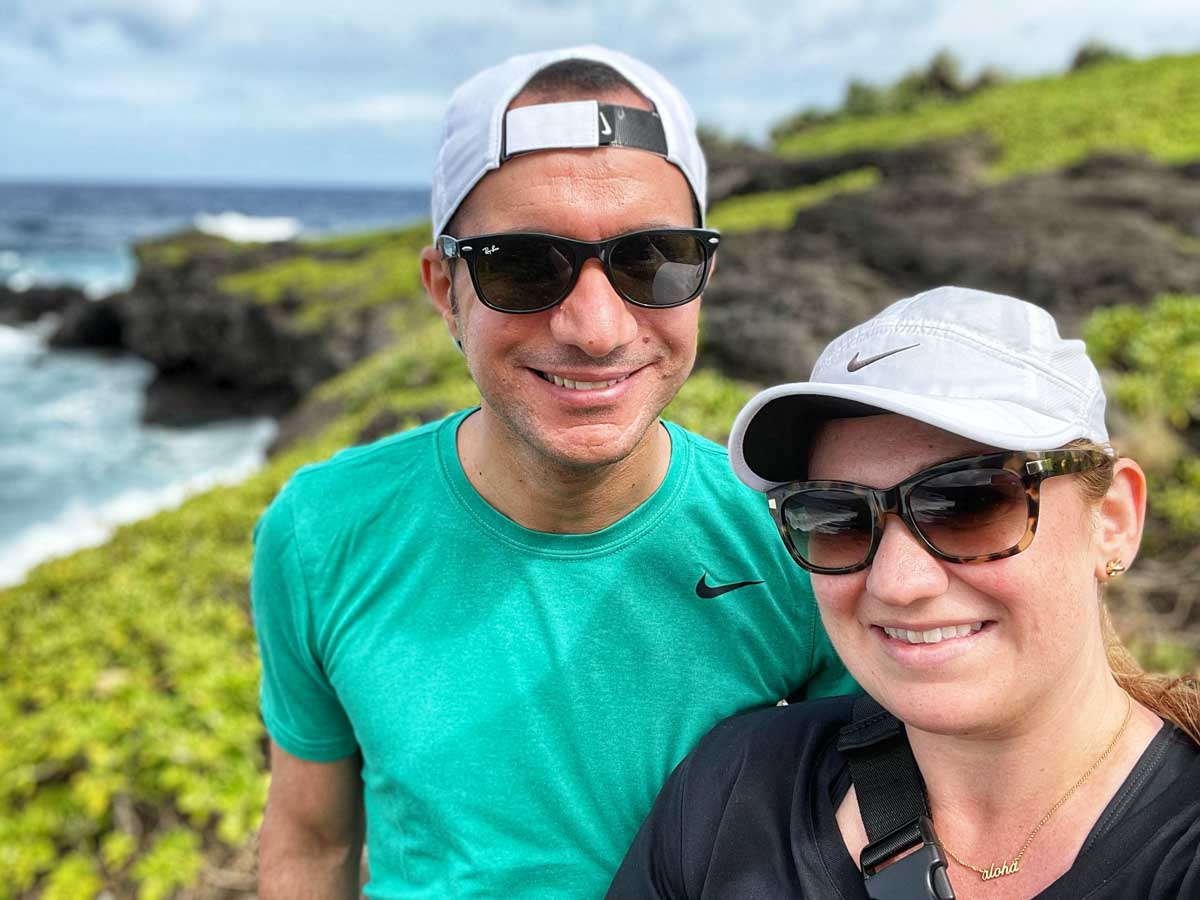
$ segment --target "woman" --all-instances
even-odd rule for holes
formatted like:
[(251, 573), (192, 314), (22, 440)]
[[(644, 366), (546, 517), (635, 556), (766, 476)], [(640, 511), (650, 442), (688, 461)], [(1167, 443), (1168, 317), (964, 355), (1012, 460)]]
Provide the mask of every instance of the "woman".
[[(1101, 603), (1102, 587), (1134, 561), (1142, 531), (1147, 483), (1139, 466), (1108, 448), (1101, 380), (1079, 341), (1062, 340), (1049, 314), (1017, 299), (957, 288), (941, 288), (901, 301), (828, 345), (808, 382), (771, 388), (753, 399), (734, 422), (730, 461), (743, 482), (766, 493), (781, 534), (797, 563), (810, 570), (824, 625), (851, 673), (884, 711), (851, 724), (853, 697), (755, 712), (720, 723), (672, 774), (618, 872), (610, 898), (946, 897), (946, 875), (958, 898), (1200, 898), (1200, 734), (1196, 686), (1147, 676), (1117, 643)], [(912, 789), (930, 818), (902, 845), (871, 846), (866, 881), (859, 865), (870, 831), (876, 839), (914, 759)], [(909, 769), (873, 779), (852, 764), (865, 751), (854, 742), (868, 724), (900, 749)], [(917, 847), (908, 870), (930, 874), (929, 882), (912, 881), (894, 860)], [(902, 887), (883, 885), (891, 866)]]

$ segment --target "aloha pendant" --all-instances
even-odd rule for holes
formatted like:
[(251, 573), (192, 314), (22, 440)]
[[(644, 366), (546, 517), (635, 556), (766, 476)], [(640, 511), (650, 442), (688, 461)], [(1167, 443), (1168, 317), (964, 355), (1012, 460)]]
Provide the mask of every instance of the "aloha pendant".
[(1000, 865), (995, 865), (990, 868), (980, 872), (982, 880), (985, 881), (1017, 873), (1019, 869), (1019, 860), (1014, 860), (1011, 862)]

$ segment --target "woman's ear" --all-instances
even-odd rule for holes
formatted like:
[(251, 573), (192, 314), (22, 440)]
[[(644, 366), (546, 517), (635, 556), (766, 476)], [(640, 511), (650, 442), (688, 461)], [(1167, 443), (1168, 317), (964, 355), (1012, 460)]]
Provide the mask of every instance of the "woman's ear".
[(1131, 565), (1138, 551), (1143, 531), (1147, 497), (1147, 483), (1145, 473), (1133, 459), (1121, 458), (1114, 463), (1112, 484), (1098, 506), (1098, 557), (1095, 570), (1097, 579), (1104, 582), (1113, 576), (1107, 569), (1109, 561), (1117, 560), (1126, 568)]

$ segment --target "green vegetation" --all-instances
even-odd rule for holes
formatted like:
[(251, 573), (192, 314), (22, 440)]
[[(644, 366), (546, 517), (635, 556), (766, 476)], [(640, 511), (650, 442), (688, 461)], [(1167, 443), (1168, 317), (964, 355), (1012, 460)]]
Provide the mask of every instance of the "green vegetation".
[(1089, 351), (1098, 364), (1112, 372), (1107, 388), (1111, 401), (1127, 418), (1128, 451), (1142, 462), (1150, 480), (1154, 516), (1148, 534), (1148, 551), (1172, 556), (1194, 545), (1200, 534), (1200, 463), (1193, 450), (1200, 427), (1200, 297), (1166, 295), (1149, 308), (1121, 306), (1099, 311), (1092, 316), (1085, 334)]
[(923, 100), (906, 111), (844, 120), (776, 135), (776, 148), (786, 155), (815, 156), (873, 147), (893, 147), (982, 131), (994, 141), (1002, 152), (991, 173), (996, 177), (1049, 170), (1073, 163), (1099, 149), (1141, 152), (1167, 163), (1193, 159), (1200, 153), (1200, 54), (1135, 61), (1114, 60), (1092, 64), (1072, 73), (1002, 84), (958, 100)]
[(866, 167), (826, 179), (818, 183), (785, 190), (742, 195), (729, 198), (714, 206), (708, 216), (708, 224), (726, 233), (732, 233), (768, 229), (785, 229), (790, 227), (800, 209), (816, 205), (837, 194), (868, 190), (880, 182), (880, 173), (874, 167)]
[[(924, 67), (908, 72), (891, 86), (874, 86), (858, 80), (850, 80), (841, 107), (833, 110), (814, 108), (803, 110), (776, 125), (772, 130), (772, 138), (776, 139), (814, 127), (851, 119), (911, 111), (924, 101), (931, 99), (958, 100), (1005, 82), (1008, 78), (996, 68), (986, 68), (972, 81), (962, 76), (957, 58), (948, 51), (942, 50)], [(1083, 64), (1089, 64), (1104, 58), (1096, 55), (1102, 52), (1098, 44)]]
[(240, 246), (222, 237), (207, 234), (197, 231), (189, 231), (140, 243), (134, 251), (140, 265), (144, 267), (161, 267), (165, 268), (178, 266), (198, 256), (236, 253)]
[[(330, 425), (277, 457), (244, 484), (208, 492), (175, 509), (120, 530), (107, 545), (41, 566), (21, 585), (0, 592), (0, 897), (89, 898), (105, 890), (117, 897), (167, 898), (210, 878), (213, 866), (246, 848), (260, 820), (267, 782), (257, 698), (258, 663), (248, 602), (252, 528), (265, 506), (297, 467), (327, 457), (341, 447), (442, 416), (479, 400), (463, 362), (420, 292), (416, 250), (428, 242), (427, 226), (314, 241), (301, 254), (222, 278), (220, 289), (289, 310), (303, 328), (327, 328), (342, 316), (383, 309), (396, 325), (397, 342), (314, 391), (306, 402), (333, 410)], [(1141, 149), (1167, 161), (1200, 156), (1200, 55), (1130, 63), (1097, 55), (1072, 75), (996, 86), (952, 100), (918, 99), (908, 115), (864, 113), (779, 137), (790, 153), (822, 153), (911, 142), (983, 129), (1003, 148), (996, 175), (1054, 167), (1100, 147)], [(1194, 454), (1200, 417), (1200, 297), (1164, 297), (1149, 309), (1116, 308), (1096, 313), (1086, 331), (1089, 349), (1106, 374), (1123, 448), (1142, 461), (1150, 474), (1153, 500), (1147, 551), (1170, 553), (1194, 546), (1200, 531), (1200, 465)], [(789, 225), (799, 209), (840, 192), (868, 189), (880, 176), (868, 168), (796, 190), (729, 199), (712, 210), (711, 222), (727, 232)], [(665, 415), (720, 442), (753, 388), (707, 370), (694, 373)], [(140, 246), (143, 264), (181, 265), (193, 256), (226, 255), (237, 246), (215, 237), (192, 234)], [(1145, 663), (1164, 672), (1195, 670), (1194, 650), (1181, 643), (1144, 643), (1133, 648)]]
[(429, 240), (428, 227), (424, 224), (398, 231), (391, 231), (308, 242), (310, 252), (261, 267), (225, 276), (218, 281), (218, 289), (233, 294), (248, 294), (263, 304), (281, 304), (299, 309), (295, 320), (302, 329), (316, 330), (327, 326), (337, 317), (354, 315), (366, 309), (385, 305), (420, 293), (420, 267), (417, 253)]

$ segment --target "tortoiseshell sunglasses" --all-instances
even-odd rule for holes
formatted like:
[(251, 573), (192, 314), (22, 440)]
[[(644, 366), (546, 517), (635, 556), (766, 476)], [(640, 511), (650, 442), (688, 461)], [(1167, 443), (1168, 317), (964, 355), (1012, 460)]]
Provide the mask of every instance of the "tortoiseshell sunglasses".
[(1106, 455), (1096, 451), (1066, 449), (1034, 452), (1012, 451), (951, 460), (921, 471), (890, 488), (878, 489), (848, 482), (828, 481), (798, 481), (768, 491), (768, 504), (784, 542), (795, 561), (809, 572), (824, 574), (849, 574), (869, 567), (881, 542), (887, 514), (896, 515), (933, 556), (954, 563), (979, 563), (1013, 556), (1028, 548), (1034, 539), (1038, 522), (1040, 485), (1045, 478), (1085, 471), (1100, 466)]

